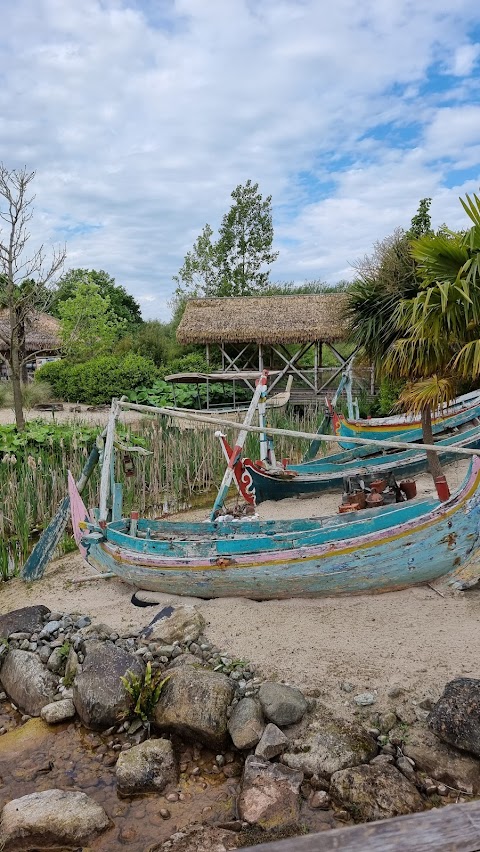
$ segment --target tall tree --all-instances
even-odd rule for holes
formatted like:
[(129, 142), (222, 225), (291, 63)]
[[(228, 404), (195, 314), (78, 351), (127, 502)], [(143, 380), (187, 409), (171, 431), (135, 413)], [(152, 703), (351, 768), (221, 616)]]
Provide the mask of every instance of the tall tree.
[(104, 354), (110, 351), (125, 328), (125, 320), (119, 319), (111, 309), (109, 297), (102, 296), (97, 286), (89, 281), (85, 281), (76, 287), (74, 296), (60, 303), (59, 308), (63, 349), (67, 357), (73, 361), (80, 362), (85, 361), (96, 355)]
[[(36, 172), (28, 172), (26, 167), (16, 170), (9, 170), (1, 163), (0, 168), (0, 219), (3, 223), (0, 227), (0, 306), (7, 311), (7, 321), (0, 331), (0, 337), (6, 347), (6, 355), (0, 353), (1, 358), (8, 366), (12, 383), (15, 416), (17, 428), (22, 431), (25, 424), (23, 411), (22, 376), (27, 358), (25, 343), (28, 326), (37, 311), (47, 311), (53, 295), (52, 286), (56, 275), (63, 266), (66, 253), (64, 248), (53, 250), (50, 261), (46, 262), (46, 254), (43, 244), (29, 255), (27, 247), (30, 237), (28, 225), (33, 215), (32, 205), (34, 197), (28, 194)], [(31, 359), (38, 352), (27, 355)]]
[(127, 292), (123, 286), (116, 284), (115, 279), (103, 270), (78, 268), (68, 270), (60, 279), (51, 306), (51, 313), (60, 319), (60, 305), (68, 299), (74, 297), (78, 286), (83, 283), (93, 283), (102, 297), (108, 297), (111, 312), (120, 320), (124, 320), (126, 329), (133, 331), (142, 323), (142, 319), (140, 306), (133, 296)]

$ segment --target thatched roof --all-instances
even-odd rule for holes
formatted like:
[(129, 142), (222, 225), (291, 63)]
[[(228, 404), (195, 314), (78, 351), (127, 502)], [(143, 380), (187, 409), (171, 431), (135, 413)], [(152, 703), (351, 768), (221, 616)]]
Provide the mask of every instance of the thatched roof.
[(232, 297), (189, 300), (177, 331), (177, 339), (181, 344), (202, 343), (303, 343), (318, 340), (332, 342), (347, 338), (347, 324), (343, 317), (345, 294), (334, 294), (314, 295), (309, 294), (255, 297)]
[[(28, 317), (26, 324), (26, 352), (45, 351), (55, 351), (60, 348), (59, 321), (54, 317), (48, 314), (32, 312)], [(8, 348), (4, 338), (8, 340), (10, 333), (10, 325), (9, 320), (8, 309), (0, 310), (0, 350), (5, 352)]]

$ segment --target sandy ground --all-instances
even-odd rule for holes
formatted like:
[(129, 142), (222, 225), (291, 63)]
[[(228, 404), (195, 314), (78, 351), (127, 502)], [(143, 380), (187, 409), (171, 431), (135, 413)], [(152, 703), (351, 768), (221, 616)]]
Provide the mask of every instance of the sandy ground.
[[(451, 592), (442, 587), (420, 587), (380, 595), (260, 602), (237, 599), (202, 601), (165, 596), (159, 597), (158, 608), (138, 608), (131, 604), (132, 588), (114, 578), (78, 584), (74, 580), (91, 575), (91, 570), (77, 555), (65, 557), (50, 566), (43, 580), (27, 586), (19, 578), (0, 587), (0, 611), (4, 612), (33, 603), (42, 603), (56, 610), (82, 613), (122, 631), (143, 626), (151, 620), (160, 606), (168, 602), (196, 603), (208, 623), (206, 633), (209, 639), (231, 656), (249, 660), (266, 676), (285, 680), (315, 693), (339, 713), (352, 713), (352, 698), (340, 689), (341, 681), (349, 681), (357, 691), (374, 690), (379, 694), (375, 708), (388, 706), (387, 690), (395, 683), (406, 689), (409, 701), (438, 696), (446, 682), (456, 676), (480, 677), (480, 590), (474, 588), (467, 592)], [(281, 518), (294, 515), (325, 514), (329, 503), (336, 508), (339, 498), (337, 493), (318, 500), (287, 501), (261, 505), (261, 516)], [(448, 468), (448, 479), (452, 488), (461, 481), (467, 463), (461, 462)], [(420, 492), (432, 490), (430, 478), (420, 477)], [(205, 511), (199, 510), (189, 516), (205, 517)]]

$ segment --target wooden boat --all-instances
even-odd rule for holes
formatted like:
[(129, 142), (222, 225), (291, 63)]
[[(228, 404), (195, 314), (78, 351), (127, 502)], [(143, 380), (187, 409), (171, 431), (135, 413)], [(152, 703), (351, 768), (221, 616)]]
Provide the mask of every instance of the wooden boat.
[[(348, 419), (334, 411), (332, 418), (334, 433), (339, 436), (364, 438), (372, 438), (380, 441), (399, 437), (403, 441), (405, 436), (409, 432), (408, 440), (413, 441), (422, 439), (421, 421), (410, 415), (401, 415), (392, 417), (363, 419)], [(459, 424), (458, 417), (465, 418), (460, 422), (466, 422), (480, 416), (480, 390), (459, 397), (441, 412), (432, 418), (432, 427), (434, 434), (441, 432), (450, 427), (455, 419), (458, 426)], [(348, 448), (348, 444), (340, 444)]]
[[(420, 498), (404, 503), (356, 512), (353, 518), (348, 515), (283, 522), (234, 521), (191, 523), (129, 519), (91, 522), (71, 476), (69, 486), (75, 537), (87, 561), (100, 572), (112, 572), (137, 588), (205, 598), (240, 596), (257, 600), (393, 590), (420, 583), (428, 583), (455, 570), (478, 545), (480, 513), (480, 459), (474, 456), (462, 487), (445, 503), (433, 498)], [(104, 482), (109, 482), (110, 465), (103, 465)], [(105, 458), (109, 458), (109, 439), (107, 434)], [(105, 505), (105, 494), (99, 503)]]

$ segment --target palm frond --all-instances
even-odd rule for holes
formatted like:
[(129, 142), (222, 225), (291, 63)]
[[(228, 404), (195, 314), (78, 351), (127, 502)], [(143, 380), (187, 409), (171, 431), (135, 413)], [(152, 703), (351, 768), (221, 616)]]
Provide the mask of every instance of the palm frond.
[(437, 373), (413, 383), (410, 383), (404, 388), (399, 397), (398, 406), (415, 415), (420, 415), (422, 411), (428, 408), (437, 413), (455, 397), (456, 383), (453, 376), (439, 377)]

